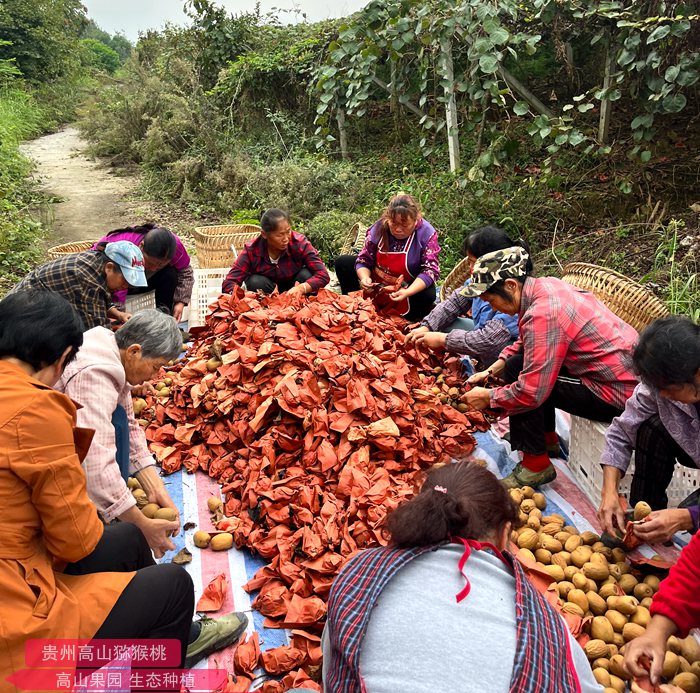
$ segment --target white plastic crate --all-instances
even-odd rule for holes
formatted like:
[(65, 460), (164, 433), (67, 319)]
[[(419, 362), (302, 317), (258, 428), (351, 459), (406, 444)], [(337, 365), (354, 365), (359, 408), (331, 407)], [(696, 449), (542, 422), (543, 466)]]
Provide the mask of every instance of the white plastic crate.
[(231, 268), (212, 268), (210, 269), (194, 269), (194, 274), (195, 280), (190, 304), (189, 308), (188, 327), (194, 327), (203, 325), (209, 312), (209, 305), (213, 303), (222, 293), (221, 289), (223, 281)]
[(125, 310), (127, 313), (134, 314), (147, 309), (156, 309), (155, 296), (155, 291), (150, 291), (144, 293), (128, 295), (125, 301)]
[[(599, 506), (603, 482), (603, 472), (600, 462), (605, 443), (605, 435), (608, 425), (578, 417), (572, 415), (571, 422), (568, 467), (580, 487), (586, 494), (595, 508)], [(700, 486), (700, 470), (695, 470), (676, 464), (674, 474), (667, 490), (669, 507), (675, 507)], [(620, 484), (620, 492), (628, 499), (634, 470), (634, 457)]]

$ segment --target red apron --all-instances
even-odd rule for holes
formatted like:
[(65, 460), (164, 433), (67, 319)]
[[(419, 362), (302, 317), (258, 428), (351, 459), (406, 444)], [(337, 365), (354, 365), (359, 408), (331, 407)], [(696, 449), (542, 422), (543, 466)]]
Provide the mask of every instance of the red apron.
[[(402, 251), (393, 252), (388, 250), (388, 241), (387, 232), (383, 233), (378, 246), (375, 265), (372, 271), (372, 277), (374, 281), (379, 283), (386, 287), (393, 287), (397, 285), (400, 278), (409, 285), (415, 279), (408, 269), (408, 253), (416, 235), (415, 230), (408, 239)], [(404, 316), (410, 311), (410, 299), (404, 299), (398, 302), (392, 300), (389, 295), (394, 289), (390, 292), (380, 290), (374, 298), (376, 308), (386, 314)]]

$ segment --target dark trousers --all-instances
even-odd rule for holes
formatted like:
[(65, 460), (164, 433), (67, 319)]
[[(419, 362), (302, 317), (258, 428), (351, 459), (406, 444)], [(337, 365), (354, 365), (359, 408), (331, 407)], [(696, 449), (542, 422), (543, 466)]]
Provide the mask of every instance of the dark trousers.
[(192, 581), (186, 570), (175, 564), (156, 565), (149, 547), (141, 531), (132, 523), (117, 523), (105, 527), (104, 534), (94, 551), (81, 561), (69, 565), (64, 572), (70, 575), (82, 575), (103, 572), (121, 572), (138, 571), (122, 593), (107, 617), (95, 635), (94, 639), (139, 639), (143, 638), (164, 639), (178, 639), (181, 644), (181, 667), (184, 662), (187, 645), (190, 637), (194, 605), (194, 589)]
[(122, 478), (126, 481), (129, 479), (130, 448), (128, 418), (126, 411), (121, 405), (118, 405), (112, 415), (112, 424), (115, 430), (116, 460), (120, 470)]
[(253, 274), (245, 280), (245, 285), (247, 290), (252, 291), (260, 290), (267, 294), (271, 294), (277, 286), (280, 292), (288, 291), (297, 283), (302, 283), (310, 279), (312, 275), (310, 271), (304, 267), (298, 272), (296, 276), (291, 279), (276, 282), (272, 279), (263, 275)]
[(341, 255), (335, 261), (335, 270), (341, 289), (341, 293), (344, 294), (360, 290), (359, 279), (356, 272), (355, 265), (358, 255)]
[[(509, 419), (510, 425), (510, 441), (513, 449), (536, 455), (546, 454), (545, 432), (553, 432), (555, 428), (555, 409), (566, 411), (573, 415), (595, 421), (610, 423), (612, 419), (621, 414), (622, 410), (600, 399), (576, 378), (569, 375), (562, 369), (547, 400), (538, 407), (524, 413), (511, 415)], [(523, 354), (517, 354), (507, 359), (504, 372), (504, 381), (509, 384), (516, 381), (523, 367)]]
[[(356, 255), (340, 255), (335, 262), (335, 269), (341, 288), (342, 294), (347, 294), (351, 292), (360, 290), (359, 280), (355, 268)], [(409, 298), (410, 309), (405, 318), (411, 322), (420, 321), (428, 315), (434, 307), (436, 298), (436, 288), (434, 283), (420, 292)]]
[(178, 272), (174, 267), (168, 265), (147, 278), (148, 287), (130, 287), (128, 291), (130, 295), (144, 293), (155, 290), (155, 303), (158, 308), (165, 307), (172, 314), (174, 306), (174, 296), (178, 279)]
[(642, 500), (647, 502), (653, 510), (665, 509), (668, 504), (666, 490), (670, 483), (677, 462), (686, 467), (696, 470), (697, 466), (692, 459), (678, 444), (664, 426), (658, 415), (653, 415), (639, 426), (636, 438), (634, 471), (630, 493), (630, 502), (632, 506)]

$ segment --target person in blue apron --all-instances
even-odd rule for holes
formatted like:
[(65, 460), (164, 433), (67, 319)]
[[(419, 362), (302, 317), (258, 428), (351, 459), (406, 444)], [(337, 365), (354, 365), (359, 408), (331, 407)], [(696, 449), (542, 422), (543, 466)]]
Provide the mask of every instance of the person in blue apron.
[(386, 521), (391, 540), (390, 546), (362, 550), (348, 561), (333, 583), (328, 602), (327, 621), (322, 640), (324, 689), (336, 693), (431, 693), (438, 690), (453, 693), (602, 693), (585, 655), (560, 616), (530, 582), (519, 562), (507, 552), (511, 528), (518, 520), (518, 509), (499, 480), (489, 470), (467, 461), (432, 469), (419, 494), (393, 511)]
[(382, 216), (368, 231), (363, 249), (358, 255), (343, 255), (336, 259), (335, 268), (343, 294), (362, 289), (372, 295), (378, 310), (386, 314), (402, 316), (412, 322), (422, 320), (434, 307), (436, 295), (436, 283), (440, 277), (439, 260), (440, 247), (436, 230), (422, 215), (418, 205), (412, 196), (400, 193), (391, 199)]

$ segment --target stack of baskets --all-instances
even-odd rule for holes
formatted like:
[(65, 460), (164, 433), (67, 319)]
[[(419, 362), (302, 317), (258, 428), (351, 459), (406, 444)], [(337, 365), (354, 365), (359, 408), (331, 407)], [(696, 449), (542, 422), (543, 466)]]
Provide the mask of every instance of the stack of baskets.
[(192, 327), (203, 325), (210, 306), (220, 296), (222, 283), (239, 253), (248, 241), (255, 239), (261, 231), (261, 227), (250, 224), (236, 224), (201, 227), (195, 228), (193, 234), (199, 268), (194, 271), (195, 279), (189, 310), (188, 325)]
[(257, 237), (261, 230), (260, 226), (249, 224), (237, 224), (200, 227), (195, 228), (193, 234), (199, 267), (202, 269), (231, 267), (239, 252), (247, 242)]

